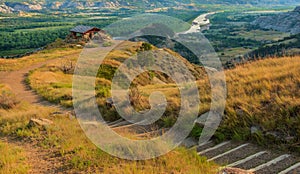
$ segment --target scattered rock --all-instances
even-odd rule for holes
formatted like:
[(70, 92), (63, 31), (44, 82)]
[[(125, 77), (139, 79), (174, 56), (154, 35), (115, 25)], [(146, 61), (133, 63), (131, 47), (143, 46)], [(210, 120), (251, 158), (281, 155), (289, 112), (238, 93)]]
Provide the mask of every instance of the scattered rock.
[(273, 131), (269, 131), (271, 132), (267, 132), (266, 131), (265, 136), (272, 138), (274, 138), (276, 140), (280, 140), (282, 136), (281, 135), (279, 132)]
[(75, 112), (73, 111), (64, 112), (60, 111), (57, 111), (52, 113), (49, 115), (53, 117), (60, 116), (66, 116), (71, 119), (75, 118)]
[(254, 174), (253, 172), (249, 171), (236, 168), (230, 168), (228, 167), (223, 169), (217, 174)]
[(285, 137), (284, 139), (286, 142), (290, 142), (295, 140), (296, 138), (297, 137), (290, 136), (289, 137)]
[(255, 134), (261, 131), (261, 128), (257, 126), (252, 126), (251, 129), (251, 134)]
[(41, 118), (37, 119), (31, 119), (28, 125), (29, 127), (40, 126), (48, 126), (53, 124), (53, 121), (47, 119)]

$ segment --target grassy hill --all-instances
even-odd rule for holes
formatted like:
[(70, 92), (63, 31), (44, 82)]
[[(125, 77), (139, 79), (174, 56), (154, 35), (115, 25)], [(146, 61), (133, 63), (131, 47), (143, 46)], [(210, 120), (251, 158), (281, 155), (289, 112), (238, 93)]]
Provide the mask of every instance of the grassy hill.
[[(280, 145), (284, 144), (289, 148), (300, 150), (298, 145), (300, 133), (299, 111), (300, 97), (297, 91), (299, 91), (300, 78), (299, 69), (300, 61), (299, 57), (285, 57), (278, 59), (268, 59), (242, 65), (230, 70), (226, 70), (228, 90), (228, 96), (224, 119), (221, 126), (215, 136), (216, 140), (224, 140), (228, 138), (232, 138), (238, 140), (249, 140), (258, 142), (260, 144), (266, 145), (271, 142)], [(48, 100), (60, 103), (66, 106), (71, 106), (71, 81), (72, 75), (63, 73), (59, 67), (59, 63), (46, 66), (34, 72), (29, 76), (31, 87)], [(177, 87), (167, 78), (158, 74), (155, 79), (151, 78), (151, 74), (143, 74), (136, 81), (138, 90), (141, 95), (137, 104), (140, 108), (147, 108), (148, 104), (147, 100), (152, 91), (162, 91), (167, 97), (168, 104), (167, 112), (159, 123), (163, 126), (171, 126), (176, 120), (176, 114), (180, 105), (180, 100)], [(121, 45), (118, 50), (113, 51), (99, 70), (96, 90), (99, 106), (103, 106), (109, 94), (111, 75), (122, 61), (128, 58), (128, 54), (133, 54), (140, 43), (133, 43), (129, 42), (124, 45)], [(210, 108), (210, 88), (205, 74), (201, 68), (195, 65), (186, 62), (189, 67), (197, 77), (202, 104), (200, 113), (206, 113)], [(106, 114), (105, 118), (111, 121), (119, 118), (118, 114), (113, 110), (103, 107)], [(197, 136), (201, 131), (201, 127), (194, 128), (193, 136)], [(128, 46), (135, 49), (128, 49)]]
[[(32, 173), (32, 171), (39, 171), (39, 167), (45, 171), (45, 169), (65, 173), (114, 173), (118, 174), (145, 173), (195, 173), (212, 174), (216, 173), (217, 167), (215, 164), (206, 162), (205, 158), (199, 157), (195, 150), (188, 150), (184, 148), (178, 148), (164, 156), (152, 160), (142, 161), (128, 161), (113, 157), (99, 149), (87, 139), (76, 119), (69, 114), (52, 107), (31, 104), (24, 101), (20, 101), (16, 95), (12, 92), (11, 87), (5, 84), (0, 84), (0, 150), (1, 154), (0, 159), (0, 173), (6, 174), (15, 173)], [(49, 89), (52, 97), (57, 97), (57, 102), (65, 98), (60, 98), (60, 94), (71, 91), (71, 85), (70, 74), (66, 74), (58, 68), (70, 60), (75, 59), (73, 50), (64, 50), (64, 53), (58, 55), (56, 50), (52, 50), (47, 53), (43, 52), (18, 60), (3, 60), (4, 64), (20, 63), (12, 69), (16, 71), (21, 69), (27, 64), (30, 59), (47, 56), (52, 60), (54, 55), (58, 59), (58, 63), (48, 65), (32, 73), (30, 77), (30, 81), (40, 83), (31, 83), (37, 87), (42, 87), (38, 90), (42, 95), (47, 93), (47, 91), (41, 91)], [(46, 125), (30, 124), (31, 118), (47, 119), (52, 120), (54, 124)], [(109, 84), (108, 80), (98, 78), (100, 82)], [(68, 58), (60, 59), (62, 54), (71, 56)], [(125, 130), (121, 134), (129, 134)], [(36, 73), (42, 76), (35, 76)], [(44, 95), (45, 98), (50, 96)]]
[[(238, 66), (234, 69), (225, 71), (227, 84), (228, 94), (224, 118), (215, 136), (216, 140), (223, 141), (227, 139), (253, 141), (259, 144), (268, 146), (270, 145), (287, 148), (291, 150), (300, 152), (299, 140), (300, 132), (300, 121), (299, 123), (300, 109), (299, 107), (300, 101), (299, 91), (300, 87), (300, 74), (299, 70), (300, 60), (300, 56), (295, 57), (286, 57), (269, 59), (257, 61)], [(171, 96), (172, 101), (177, 101), (175, 108), (179, 107), (179, 101), (175, 94), (168, 91), (176, 91), (176, 85), (172, 84), (166, 85), (148, 85), (141, 89), (148, 97), (151, 92), (159, 90), (164, 91), (166, 95)], [(207, 79), (204, 78), (198, 82), (202, 104), (201, 114), (209, 111), (210, 93)], [(198, 136), (203, 127), (197, 125), (191, 135)]]
[[(2, 108), (3, 101), (0, 102), (0, 150), (1, 154), (0, 159), (0, 173), (6, 174), (15, 173), (31, 173), (33, 166), (28, 162), (34, 160), (38, 162), (43, 159), (38, 159), (30, 153), (35, 147), (39, 153), (45, 153), (44, 158), (51, 158), (51, 166), (42, 166), (43, 168), (48, 167), (53, 167), (61, 164), (59, 171), (65, 173), (115, 173), (119, 174), (144, 173), (185, 173), (201, 173), (205, 174), (209, 173), (214, 174), (216, 170), (216, 165), (206, 162), (205, 159), (198, 156), (195, 151), (189, 151), (183, 148), (179, 148), (162, 157), (153, 160), (141, 161), (131, 161), (123, 160), (111, 156), (99, 149), (88, 140), (83, 132), (76, 119), (70, 118), (66, 115), (62, 114), (52, 114), (57, 112), (54, 108), (36, 106), (23, 102), (12, 105), (8, 108)], [(47, 118), (53, 120), (54, 124), (47, 126), (30, 126), (29, 121), (32, 117), (37, 118)], [(0, 85), (1, 99), (4, 93), (10, 93), (8, 86)], [(7, 137), (12, 140), (8, 142), (2, 142), (2, 137)], [(5, 98), (9, 100), (14, 100), (13, 96)], [(121, 172), (120, 168), (124, 169)]]
[(286, 144), (295, 148), (299, 151), (298, 140), (299, 135), (300, 97), (298, 92), (300, 88), (300, 76), (299, 69), (300, 61), (299, 57), (285, 57), (278, 59), (270, 59), (262, 60), (240, 66), (232, 70), (226, 71), (228, 87), (228, 94), (227, 105), (225, 114), (226, 114), (219, 132), (226, 132), (223, 134), (238, 139), (249, 139), (265, 145), (271, 142), (278, 145)]
[[(299, 68), (300, 62), (300, 57), (283, 57), (279, 58), (262, 60), (238, 66), (234, 69), (225, 71), (228, 88), (228, 95), (225, 113), (222, 123), (214, 137), (215, 140), (220, 141), (227, 139), (253, 141), (266, 146), (270, 144), (282, 148), (300, 152), (299, 141), (300, 131), (299, 108), (300, 102), (299, 98), (300, 78)], [(124, 168), (125, 173), (140, 172), (155, 173), (185, 172), (194, 173), (214, 173), (215, 165), (207, 162), (202, 158), (198, 157), (195, 152), (180, 148), (160, 158), (143, 162), (131, 162), (114, 158), (103, 152), (96, 147), (86, 138), (76, 120), (69, 117), (63, 113), (54, 115), (56, 109), (45, 107), (36, 106), (17, 100), (16, 96), (10, 92), (10, 87), (6, 85), (1, 85), (1, 98), (6, 99), (0, 102), (0, 124), (1, 136), (17, 137), (22, 143), (36, 142), (41, 149), (58, 153), (55, 159), (63, 163), (63, 171), (110, 172), (118, 172), (119, 167)], [(28, 63), (43, 61), (45, 57), (52, 59), (64, 57), (43, 67), (31, 72), (27, 81), (33, 89), (47, 100), (66, 106), (72, 106), (72, 80), (73, 66), (81, 50), (61, 49), (44, 51), (18, 60), (2, 60), (3, 65), (12, 65), (11, 71), (20, 69)], [(167, 77), (155, 72), (150, 72), (141, 75), (134, 82), (135, 90), (141, 95), (134, 103), (137, 109), (147, 108), (149, 95), (154, 91), (161, 91), (166, 95), (168, 106), (165, 114), (157, 124), (162, 127), (171, 127), (176, 120), (180, 103), (178, 87)], [(109, 54), (100, 68), (96, 82), (96, 92), (98, 104), (106, 120), (112, 121), (118, 119), (118, 115), (114, 109), (105, 107), (105, 101), (109, 96), (112, 75), (118, 66), (132, 55), (136, 54), (138, 49), (142, 46), (142, 42), (125, 42)], [(202, 103), (200, 113), (206, 113), (210, 108), (210, 89), (206, 74), (201, 67), (191, 64), (172, 51), (165, 49), (164, 52), (168, 52), (184, 62), (190, 70), (198, 79), (199, 91)], [(5, 143), (0, 143), (0, 151), (12, 151), (21, 156), (21, 158), (4, 155), (2, 160), (11, 160), (10, 164), (4, 162), (5, 168), (1, 172), (7, 173), (15, 171), (11, 164), (19, 166), (20, 171), (24, 173), (31, 168), (22, 161), (28, 158), (27, 149), (16, 146), (9, 146)], [(38, 118), (49, 118), (55, 123), (48, 127), (28, 126), (31, 117)], [(197, 137), (201, 132), (202, 126), (196, 125), (191, 135)], [(153, 46), (153, 51), (162, 51)], [(126, 137), (129, 132), (121, 132)], [(165, 161), (178, 161), (171, 164)], [(115, 168), (110, 166), (120, 166)]]

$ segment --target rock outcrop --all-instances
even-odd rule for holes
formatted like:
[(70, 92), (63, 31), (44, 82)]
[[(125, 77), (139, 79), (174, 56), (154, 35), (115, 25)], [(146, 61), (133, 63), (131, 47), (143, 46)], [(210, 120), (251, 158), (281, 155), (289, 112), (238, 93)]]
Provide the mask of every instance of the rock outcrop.
[(58, 2), (54, 2), (50, 4), (49, 5), (50, 9), (60, 9), (60, 8), (63, 4), (64, 3), (60, 2), (56, 1)]
[(252, 23), (253, 25), (257, 25), (262, 28), (267, 29), (271, 29), (283, 32), (287, 32), (292, 34), (296, 34), (300, 33), (300, 6), (298, 7), (296, 7), (293, 11), (285, 13), (281, 13), (277, 15), (271, 16), (266, 16), (260, 17), (253, 22)]
[(24, 2), (16, 2), (10, 3), (12, 2), (9, 2), (5, 3), (5, 5), (15, 10), (16, 11), (38, 11), (43, 9), (43, 3), (34, 2), (30, 3)]
[(6, 13), (4, 14), (13, 13), (14, 9), (5, 5), (6, 4), (2, 4), (1, 6), (0, 4), (0, 13)]
[[(44, 0), (42, 1), (34, 0), (14, 1), (6, 0), (5, 5), (17, 11), (26, 11), (24, 12), (41, 10), (45, 9), (46, 10), (62, 10), (66, 9), (71, 10), (93, 8), (99, 8), (103, 7), (108, 8), (133, 7), (153, 8), (166, 7), (174, 7), (187, 6), (193, 9), (194, 5), (190, 6), (192, 1), (174, 0), (138, 0), (140, 1), (134, 0), (130, 1), (126, 0), (114, 0), (110, 1), (106, 0), (88, 0), (84, 1), (74, 0)], [(208, 4), (206, 3), (215, 4), (251, 4), (255, 5), (262, 4), (288, 4), (290, 5), (295, 4), (299, 4), (300, 0), (281, 0), (277, 1), (271, 0), (258, 0), (254, 1), (244, 0), (204, 0), (196, 3), (203, 4), (201, 3)], [(0, 12), (8, 12), (5, 10), (0, 10)]]
[(9, 13), (21, 11), (27, 12), (32, 11), (39, 11), (45, 9), (59, 10), (64, 9), (76, 9), (97, 8), (103, 7), (110, 8), (117, 8), (123, 6), (128, 6), (131, 4), (126, 2), (125, 3), (117, 1), (77, 1), (71, 0), (69, 1), (62, 1), (42, 2), (44, 1), (38, 2), (34, 2), (36, 1), (30, 2), (5, 2), (4, 4), (0, 5), (0, 13)]
[(28, 125), (30, 127), (37, 127), (41, 126), (45, 127), (53, 124), (53, 121), (47, 119), (41, 118), (37, 119), (31, 119)]

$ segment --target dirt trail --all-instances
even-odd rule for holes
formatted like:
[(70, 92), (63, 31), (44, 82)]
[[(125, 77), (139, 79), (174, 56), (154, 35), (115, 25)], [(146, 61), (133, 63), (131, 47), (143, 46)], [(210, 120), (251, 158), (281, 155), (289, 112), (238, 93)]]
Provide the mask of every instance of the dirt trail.
[(0, 83), (9, 85), (18, 98), (23, 101), (26, 101), (32, 104), (37, 104), (49, 106), (55, 106), (47, 102), (42, 100), (42, 98), (40, 97), (26, 85), (25, 80), (27, 76), (30, 71), (38, 68), (41, 67), (46, 64), (52, 63), (60, 59), (53, 59), (46, 61), (37, 63), (28, 67), (16, 71), (8, 72), (0, 72)]
[[(34, 174), (38, 174), (43, 173), (47, 174), (56, 173), (62, 173), (63, 159), (62, 161), (61, 157), (55, 156), (55, 153), (50, 149), (45, 149), (39, 146), (34, 142), (22, 141), (9, 137), (0, 138), (0, 141), (6, 142), (12, 144), (21, 148), (25, 151), (27, 157), (26, 161), (27, 161), (30, 167), (29, 173)], [(56, 59), (49, 60), (37, 63), (28, 67), (23, 68), (19, 70), (10, 72), (0, 72), (0, 83), (5, 84), (10, 86), (12, 90), (20, 100), (25, 101), (31, 104), (33, 104), (50, 107), (54, 107), (59, 109), (64, 112), (67, 112), (68, 110), (58, 106), (50, 103), (44, 100), (33, 91), (30, 88), (25, 82), (25, 80), (29, 72), (43, 66), (43, 65), (55, 62), (60, 59), (58, 58)]]
[(58, 153), (50, 149), (44, 149), (33, 142), (31, 143), (21, 141), (17, 139), (15, 139), (11, 137), (3, 137), (5, 138), (0, 138), (0, 141), (3, 142), (13, 145), (22, 149), (26, 154), (26, 161), (30, 167), (28, 173), (33, 174), (52, 174), (63, 173), (64, 169), (64, 162), (63, 164), (64, 159), (60, 156), (56, 154)]

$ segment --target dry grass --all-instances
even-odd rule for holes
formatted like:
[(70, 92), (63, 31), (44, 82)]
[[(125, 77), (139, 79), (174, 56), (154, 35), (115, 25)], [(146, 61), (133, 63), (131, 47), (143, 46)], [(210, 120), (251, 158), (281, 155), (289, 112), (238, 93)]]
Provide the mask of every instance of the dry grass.
[(20, 174), (24, 174), (28, 172), (28, 167), (25, 160), (25, 155), (22, 149), (21, 149), (10, 144), (6, 143), (0, 141), (0, 174), (13, 174), (17, 173)]
[[(223, 140), (227, 138), (232, 138), (238, 140), (253, 140), (261, 144), (285, 144), (294, 150), (300, 151), (299, 141), (296, 137), (300, 137), (300, 73), (299, 69), (300, 63), (300, 57), (286, 57), (282, 58), (262, 60), (239, 66), (232, 70), (225, 71), (228, 91), (227, 106), (226, 104), (225, 116), (221, 125), (216, 135), (216, 139)], [(170, 84), (166, 85), (155, 85), (143, 87), (142, 90), (147, 96), (154, 91), (162, 91), (166, 96), (171, 97), (174, 103), (178, 103), (180, 98), (176, 97), (172, 92), (177, 90), (176, 86)], [(198, 80), (200, 95), (202, 103), (200, 113), (209, 111), (210, 93), (207, 79)], [(256, 134), (251, 134), (251, 127), (256, 127), (260, 129)], [(286, 137), (292, 138), (286, 141)]]
[[(115, 158), (101, 151), (88, 140), (76, 120), (63, 116), (61, 117), (55, 117), (55, 124), (47, 129), (46, 138), (39, 140), (44, 148), (57, 148), (61, 155), (69, 159), (65, 166), (66, 170), (74, 172), (83, 171), (93, 173), (138, 173), (190, 173), (215, 173), (216, 165), (206, 162), (205, 159), (198, 156), (195, 151), (189, 151), (182, 148), (177, 149), (162, 157), (153, 160), (132, 162)], [(31, 73), (29, 80), (31, 87), (47, 100), (59, 103), (65, 106), (72, 106), (71, 99), (72, 75), (63, 73), (60, 68), (60, 62), (52, 63)], [(129, 56), (135, 54), (138, 47), (136, 43), (129, 42), (130, 47), (127, 45), (119, 45), (118, 49), (111, 52), (104, 63), (109, 66), (116, 67)], [(110, 81), (102, 78), (98, 78), (96, 84), (97, 95), (99, 98), (99, 104), (105, 102), (102, 100), (109, 96), (108, 92), (107, 92), (110, 86)], [(29, 135), (29, 137), (35, 136), (35, 134), (25, 133), (25, 135)], [(32, 132), (32, 130), (25, 130), (25, 132)], [(127, 132), (122, 132), (123, 134), (127, 134)]]
[[(82, 130), (77, 120), (63, 114), (59, 115), (52, 115), (57, 110), (45, 107), (30, 105), (25, 103), (21, 103), (11, 109), (6, 110), (0, 109), (0, 136), (11, 136), (18, 137), (23, 143), (30, 142), (37, 142), (41, 147), (59, 155), (58, 157), (65, 160), (62, 170), (67, 173), (97, 173), (130, 174), (134, 173), (139, 174), (145, 173), (149, 174), (164, 173), (193, 173), (197, 174), (201, 173), (206, 174), (213, 173), (217, 170), (217, 166), (212, 163), (208, 163), (205, 159), (198, 156), (195, 151), (189, 151), (183, 148), (179, 148), (171, 152), (166, 155), (152, 160), (142, 161), (128, 161), (113, 157), (101, 150), (91, 143)], [(19, 148), (0, 142), (0, 173), (6, 174), (15, 173), (27, 173), (29, 168), (25, 158), (30, 158)], [(46, 118), (52, 120), (55, 124), (44, 127), (28, 126), (30, 118)]]
[(24, 57), (20, 59), (0, 59), (0, 71), (13, 71), (28, 67), (34, 64), (39, 62), (43, 62), (47, 60), (58, 58), (71, 57), (78, 57), (81, 51), (80, 49), (62, 48), (61, 49), (45, 50), (29, 56)]
[[(34, 139), (41, 136), (39, 129), (27, 129), (28, 123), (31, 118), (40, 118), (47, 117), (55, 110), (47, 108), (36, 106), (32, 106), (23, 102), (19, 102), (8, 108), (0, 108), (0, 137), (12, 136), (22, 138), (32, 137), (34, 141)], [(13, 174), (18, 173), (22, 174), (28, 173), (30, 167), (26, 160), (29, 158), (26, 153), (22, 147), (18, 147), (13, 144), (0, 141), (0, 174)], [(10, 91), (10, 86), (0, 85), (0, 90), (10, 94), (13, 96), (15, 95)]]
[[(226, 79), (228, 87), (228, 96), (224, 119), (215, 137), (220, 140), (231, 138), (239, 140), (254, 140), (261, 144), (275, 143), (286, 144), (296, 150), (300, 150), (299, 142), (297, 137), (300, 137), (300, 121), (299, 116), (300, 110), (299, 106), (300, 102), (299, 90), (300, 86), (300, 75), (299, 73), (300, 57), (286, 58), (262, 60), (239, 66), (235, 69), (226, 71)], [(64, 101), (60, 96), (70, 95), (71, 76), (62, 73), (58, 71), (53, 71), (48, 65), (45, 69), (41, 69), (33, 73), (31, 77), (32, 86), (35, 90), (40, 88), (39, 93), (46, 98), (55, 97), (59, 102)], [(162, 91), (166, 96), (171, 107), (167, 110), (167, 114), (171, 119), (165, 119), (166, 124), (171, 125), (173, 119), (177, 119), (173, 115), (177, 113), (180, 103), (180, 99), (176, 85), (170, 83), (166, 84), (166, 80), (162, 81), (158, 78), (155, 78), (151, 81), (147, 75), (143, 75), (139, 78), (144, 79), (144, 83), (141, 82), (142, 86), (138, 87), (142, 95), (141, 99), (142, 105), (148, 105), (147, 100), (152, 91)], [(133, 43), (129, 42), (125, 44), (121, 44), (117, 50), (113, 51), (105, 62), (106, 65), (115, 68), (131, 54), (135, 54), (139, 43)], [(201, 100), (202, 103), (200, 113), (207, 112), (210, 108), (210, 87), (207, 79), (202, 77), (198, 82)], [(100, 79), (99, 87), (103, 83), (105, 88), (103, 93), (107, 93), (110, 84), (109, 79)], [(258, 127), (259, 131), (255, 134), (251, 134), (251, 127)], [(98, 95), (99, 98), (105, 99), (109, 95)], [(54, 83), (61, 88), (52, 89)], [(288, 137), (292, 139), (287, 142), (284, 137)], [(99, 105), (104, 104), (102, 99)], [(105, 69), (110, 73), (114, 71)], [(114, 113), (112, 117), (117, 118)], [(154, 85), (154, 81), (159, 83)], [(131, 47), (126, 46), (128, 43)], [(54, 78), (54, 82), (50, 80)], [(276, 133), (276, 137), (272, 136)]]
[[(223, 129), (230, 129), (233, 135), (244, 134), (249, 135), (251, 125), (261, 127), (261, 133), (274, 132), (278, 133), (281, 138), (286, 137), (300, 137), (300, 117), (300, 93), (300, 73), (299, 69), (300, 63), (300, 57), (288, 58), (290, 57), (284, 57), (286, 58), (262, 60), (240, 66), (235, 69), (226, 72), (228, 87), (228, 96), (226, 112), (226, 116), (223, 123)], [(293, 142), (288, 143), (296, 143), (296, 138)]]
[[(70, 120), (64, 117), (55, 119), (55, 126), (49, 128), (49, 136), (54, 142), (48, 141), (50, 147), (52, 143), (57, 144), (62, 155), (71, 160), (66, 164), (66, 168), (70, 168), (70, 171), (87, 171), (93, 173), (107, 173), (126, 174), (137, 173), (135, 174), (144, 173), (150, 174), (163, 173), (191, 173), (204, 174), (215, 173), (216, 169), (215, 165), (211, 163), (207, 163), (205, 159), (198, 156), (195, 151), (190, 151), (180, 148), (173, 151), (164, 156), (152, 160), (142, 161), (133, 161), (121, 160), (110, 155), (100, 150), (88, 140), (82, 130), (79, 126), (76, 120)], [(65, 124), (67, 122), (70, 124)]]
[[(31, 87), (40, 95), (46, 99), (51, 102), (60, 104), (67, 107), (71, 107), (72, 105), (72, 75), (66, 74), (60, 71), (55, 72), (47, 71), (43, 71), (43, 69), (38, 70), (40, 71), (36, 71), (30, 75), (30, 79), (29, 82)], [(52, 65), (50, 65), (51, 69)]]

